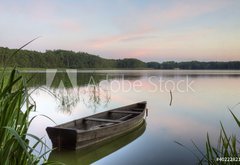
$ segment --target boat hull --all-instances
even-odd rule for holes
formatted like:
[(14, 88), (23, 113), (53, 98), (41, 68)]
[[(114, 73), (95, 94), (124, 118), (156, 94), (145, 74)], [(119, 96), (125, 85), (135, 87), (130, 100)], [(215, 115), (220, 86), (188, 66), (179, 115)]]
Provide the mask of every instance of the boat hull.
[[(86, 118), (84, 118), (64, 124), (59, 126), (53, 127), (47, 127), (47, 132), (52, 142), (53, 146), (53, 148), (56, 148), (61, 149), (61, 148), (74, 150), (87, 148), (87, 147), (103, 142), (131, 131), (133, 130), (140, 125), (141, 125), (144, 120), (145, 113), (146, 109), (146, 103), (145, 106), (142, 106), (142, 110), (136, 115), (128, 120), (117, 123), (112, 124), (105, 127), (100, 128), (83, 130), (84, 129), (78, 129), (71, 125), (76, 125), (85, 123), (88, 124), (93, 123), (94, 125), (94, 122), (90, 121), (86, 121)], [(125, 111), (132, 108), (133, 107), (137, 105), (135, 104), (132, 105), (123, 107), (115, 109), (105, 112), (97, 114), (89, 117), (99, 117), (103, 116), (104, 113), (119, 112), (119, 110), (125, 110)], [(106, 122), (98, 121), (97, 121), (99, 126), (100, 125)], [(146, 102), (140, 102), (142, 103), (138, 103), (138, 104), (142, 104)]]
[(120, 134), (122, 135), (107, 140), (102, 143), (97, 143), (96, 145), (92, 145), (92, 147), (89, 147), (85, 149), (81, 149), (76, 151), (67, 150), (63, 150), (59, 151), (55, 150), (51, 152), (48, 160), (51, 161), (58, 161), (67, 164), (74, 164), (72, 165), (80, 164), (84, 164), (88, 165), (93, 163), (122, 148), (135, 140), (141, 136), (144, 132), (146, 128), (146, 122), (144, 121), (140, 126), (133, 130), (124, 134)]

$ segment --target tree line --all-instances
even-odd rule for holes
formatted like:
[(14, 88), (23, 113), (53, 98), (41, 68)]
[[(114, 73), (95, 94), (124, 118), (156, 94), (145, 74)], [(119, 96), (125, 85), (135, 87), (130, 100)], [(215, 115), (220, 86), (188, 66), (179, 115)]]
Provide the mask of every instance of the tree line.
[(12, 49), (0, 47), (0, 66), (6, 66), (13, 67), (13, 66), (25, 68), (145, 68), (147, 64), (137, 59), (123, 59), (121, 60), (105, 59), (95, 55), (89, 54), (85, 52), (76, 52), (64, 50), (48, 50), (45, 52), (41, 52), (26, 50), (21, 50), (13, 56), (12, 55), (17, 49)]
[(220, 62), (213, 61), (211, 62), (190, 61), (188, 62), (179, 62), (169, 61), (167, 62), (158, 63), (156, 62), (151, 62), (147, 63), (147, 67), (149, 68), (158, 69), (178, 69), (195, 70), (240, 70), (240, 61), (236, 61)]
[(240, 69), (240, 61), (220, 62), (201, 62), (197, 61), (181, 62), (177, 62), (171, 61), (159, 63), (157, 62), (144, 62), (140, 60), (134, 58), (118, 59), (106, 59), (99, 56), (90, 54), (85, 52), (78, 52), (63, 50), (48, 50), (44, 52), (33, 51), (27, 50), (21, 50), (16, 54), (13, 53), (17, 50), (15, 49), (11, 49), (4, 47), (0, 47), (0, 66), (3, 67), (3, 66), (12, 67), (14, 66), (24, 68), (67, 68), (84, 69), (82, 68), (110, 69), (114, 68), (121, 69), (147, 69), (145, 68), (154, 69)]

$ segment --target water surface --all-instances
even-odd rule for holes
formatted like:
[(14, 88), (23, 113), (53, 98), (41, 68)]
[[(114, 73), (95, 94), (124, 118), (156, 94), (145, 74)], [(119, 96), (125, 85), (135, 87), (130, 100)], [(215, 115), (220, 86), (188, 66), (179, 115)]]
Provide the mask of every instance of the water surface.
[[(158, 163), (165, 164), (193, 164), (197, 161), (190, 152), (176, 144), (175, 141), (181, 142), (196, 152), (191, 142), (192, 139), (203, 150), (207, 132), (208, 132), (214, 144), (219, 134), (220, 124), (221, 120), (228, 133), (237, 133), (237, 128), (227, 108), (232, 108), (233, 112), (239, 115), (240, 107), (234, 105), (240, 102), (240, 71), (193, 71), (173, 70), (169, 71), (149, 70), (111, 70), (85, 71), (68, 70), (55, 73), (55, 70), (47, 70), (47, 72), (23, 72), (28, 77), (34, 76), (32, 81), (29, 85), (30, 90), (33, 91), (32, 97), (35, 101), (37, 106), (37, 111), (30, 115), (45, 114), (59, 124), (93, 114), (140, 101), (147, 101), (147, 106), (149, 110), (149, 114), (146, 120), (146, 128), (143, 133), (133, 140), (125, 145), (121, 145), (124, 140), (119, 139), (113, 142), (121, 146), (111, 152), (108, 145), (99, 152), (106, 152), (105, 156), (91, 156), (97, 153), (93, 151), (81, 154), (86, 157), (82, 160), (82, 164), (89, 162), (96, 164), (154, 164)], [(30, 132), (35, 134), (40, 137), (45, 136), (47, 144), (51, 147), (51, 143), (47, 136), (45, 129), (48, 126), (56, 126), (53, 122), (46, 118), (40, 116), (34, 120), (30, 128)], [(64, 153), (60, 154), (59, 159), (73, 160), (67, 162), (71, 164), (81, 163), (80, 155)], [(173, 96), (172, 104), (170, 107), (170, 89)], [(58, 159), (56, 153), (53, 159)]]

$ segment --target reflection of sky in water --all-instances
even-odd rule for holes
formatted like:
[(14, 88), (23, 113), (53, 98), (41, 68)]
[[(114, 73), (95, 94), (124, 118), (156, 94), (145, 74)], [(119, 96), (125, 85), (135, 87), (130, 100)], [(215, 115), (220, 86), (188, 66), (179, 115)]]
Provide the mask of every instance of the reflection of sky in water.
[[(167, 72), (147, 71), (124, 71), (126, 75), (124, 80), (119, 79), (115, 80), (113, 78), (108, 81), (101, 80), (100, 87), (105, 86), (97, 92), (97, 96), (100, 101), (96, 104), (96, 98), (92, 100), (94, 93), (88, 86), (70, 88), (66, 94), (62, 91), (55, 88), (55, 94), (69, 96), (73, 98), (79, 97), (78, 101), (70, 111), (61, 111), (59, 108), (59, 101), (51, 95), (38, 89), (32, 96), (37, 105), (37, 111), (33, 114), (43, 114), (49, 116), (58, 124), (89, 115), (128, 104), (144, 100), (148, 101), (149, 115), (147, 119), (147, 128), (143, 135), (128, 145), (108, 156), (94, 163), (97, 164), (147, 164), (155, 162), (160, 162), (168, 164), (188, 163), (195, 160), (192, 154), (174, 143), (174, 141), (181, 142), (189, 147), (192, 147), (191, 140), (194, 140), (202, 149), (206, 135), (209, 131), (210, 137), (214, 138), (218, 137), (220, 125), (218, 121), (222, 121), (226, 129), (230, 132), (236, 132), (236, 126), (227, 108), (233, 106), (240, 101), (240, 81), (239, 72), (225, 72), (213, 71), (209, 72), (199, 71), (193, 72), (187, 71), (185, 75), (183, 71), (170, 71), (168, 75)], [(152, 83), (159, 85), (159, 79), (166, 81), (170, 80), (176, 83), (181, 80), (185, 80), (187, 74), (190, 81), (194, 81), (192, 86), (195, 91), (179, 92), (173, 89), (173, 104), (169, 107), (170, 96), (168, 90), (151, 92), (153, 88)], [(47, 137), (45, 130), (46, 127), (56, 125), (49, 120), (43, 117), (39, 117), (34, 120), (31, 126), (30, 132), (41, 137), (45, 135)], [(113, 80), (123, 84), (124, 89), (129, 89), (127, 93), (121, 90), (117, 92), (105, 90)], [(129, 88), (136, 80), (141, 82), (142, 86), (137, 88), (137, 92)], [(119, 87), (113, 82), (111, 87), (115, 90)], [(239, 115), (239, 107), (237, 107), (232, 111)], [(147, 80), (151, 76), (156, 76), (151, 83)], [(110, 72), (118, 74), (123, 72), (115, 71)], [(104, 71), (96, 71), (100, 74), (104, 74)], [(46, 142), (51, 145), (48, 137)], [(230, 77), (227, 74), (236, 75)]]

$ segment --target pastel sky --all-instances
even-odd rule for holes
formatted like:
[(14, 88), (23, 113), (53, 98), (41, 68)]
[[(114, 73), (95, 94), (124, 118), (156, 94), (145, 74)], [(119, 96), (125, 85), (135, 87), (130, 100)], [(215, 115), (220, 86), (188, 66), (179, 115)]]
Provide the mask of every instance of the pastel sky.
[(82, 51), (98, 55), (107, 58), (136, 58), (146, 61), (158, 61), (158, 62), (171, 60), (178, 61), (200, 60), (203, 61), (221, 61), (240, 60), (240, 0), (30, 0), (0, 0), (0, 46), (12, 48), (18, 48), (35, 37), (42, 36), (25, 48), (25, 49), (43, 51), (51, 49), (63, 49), (77, 51)]

